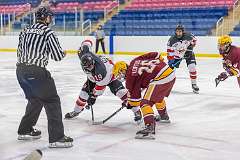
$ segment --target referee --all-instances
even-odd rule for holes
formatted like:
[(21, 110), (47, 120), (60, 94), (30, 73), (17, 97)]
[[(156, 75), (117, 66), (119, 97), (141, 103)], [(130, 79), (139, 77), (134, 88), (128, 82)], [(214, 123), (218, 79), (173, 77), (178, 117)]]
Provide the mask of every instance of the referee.
[(45, 7), (40, 7), (36, 13), (36, 18), (37, 22), (31, 26), (26, 28), (20, 33), (19, 37), (19, 41), (17, 53), (17, 67), (16, 72), (18, 81), (25, 94), (25, 96), (28, 101), (26, 108), (25, 114), (22, 119), (18, 129), (18, 140), (28, 140), (37, 139), (41, 138), (41, 131), (33, 128), (36, 124), (42, 109), (44, 106), (47, 116), (48, 122), (49, 144), (49, 148), (72, 147), (73, 139), (64, 135), (64, 129), (62, 119), (62, 115), (60, 99), (57, 93), (55, 83), (49, 71), (47, 71), (45, 67), (47, 66), (49, 57), (50, 56), (52, 60), (58, 61), (62, 60), (66, 54), (62, 49), (57, 38), (52, 30), (48, 26), (52, 21), (53, 14), (51, 10)]
[(101, 44), (102, 50), (104, 54), (106, 54), (105, 47), (104, 38), (105, 40), (105, 35), (102, 25), (99, 25), (99, 26), (96, 32), (95, 31), (96, 45), (96, 49), (95, 53), (97, 54), (99, 49), (99, 44)]

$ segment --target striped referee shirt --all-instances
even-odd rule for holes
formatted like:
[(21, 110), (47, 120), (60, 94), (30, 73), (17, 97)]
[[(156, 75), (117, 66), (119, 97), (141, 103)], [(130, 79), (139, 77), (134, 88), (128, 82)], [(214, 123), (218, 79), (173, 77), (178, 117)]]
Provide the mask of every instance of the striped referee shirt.
[(41, 67), (46, 67), (48, 63), (49, 57), (50, 55), (53, 60), (58, 61), (59, 61), (63, 59), (65, 55), (61, 47), (57, 38), (54, 33), (48, 26), (43, 23), (39, 23), (34, 24), (31, 26), (26, 28), (20, 33), (19, 38), (19, 42), (17, 52), (17, 59), (18, 63), (24, 63)]

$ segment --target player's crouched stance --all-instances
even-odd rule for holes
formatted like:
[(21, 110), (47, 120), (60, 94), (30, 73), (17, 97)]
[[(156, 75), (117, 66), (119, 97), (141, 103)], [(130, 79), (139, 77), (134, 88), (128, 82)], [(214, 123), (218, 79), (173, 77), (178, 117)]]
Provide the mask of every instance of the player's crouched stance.
[(226, 35), (221, 37), (218, 40), (218, 45), (219, 51), (221, 55), (223, 58), (223, 67), (225, 70), (225, 72), (223, 72), (215, 79), (216, 85), (216, 86), (222, 81), (226, 80), (228, 77), (233, 76), (237, 77), (238, 83), (240, 88), (240, 71), (239, 73), (240, 67), (240, 48), (237, 47), (232, 45), (232, 41), (230, 36)]
[[(103, 56), (98, 56), (92, 53), (88, 47), (84, 45), (80, 48), (78, 56), (79, 56), (81, 63), (81, 65), (83, 70), (87, 75), (87, 80), (83, 86), (75, 105), (74, 111), (67, 113), (65, 116), (66, 119), (70, 119), (77, 116), (86, 108), (95, 104), (96, 98), (104, 93), (106, 86), (108, 86), (113, 94), (121, 99), (123, 103), (124, 106), (127, 101), (127, 92), (128, 92), (122, 84), (122, 82), (115, 78), (112, 72), (113, 68), (114, 65), (112, 61), (107, 58)], [(133, 107), (132, 110), (133, 111), (135, 116), (134, 119), (137, 123), (140, 123), (142, 119), (141, 112), (139, 108), (140, 107)]]
[[(128, 106), (140, 106), (144, 118), (145, 128), (137, 132), (135, 137), (138, 139), (154, 139), (155, 129), (155, 125), (154, 112), (151, 106), (155, 105), (158, 111), (159, 115), (159, 120), (164, 121), (170, 122), (169, 119), (166, 108), (166, 104), (164, 98), (169, 96), (170, 93), (175, 82), (175, 74), (174, 70), (169, 67), (163, 60), (157, 52), (151, 52), (138, 57), (131, 61), (129, 65), (122, 61), (116, 63), (114, 67), (114, 75), (118, 78), (122, 79), (122, 78), (126, 79), (126, 87), (129, 91), (128, 100)], [(145, 94), (144, 92), (143, 99), (141, 93), (143, 89), (146, 89)]]

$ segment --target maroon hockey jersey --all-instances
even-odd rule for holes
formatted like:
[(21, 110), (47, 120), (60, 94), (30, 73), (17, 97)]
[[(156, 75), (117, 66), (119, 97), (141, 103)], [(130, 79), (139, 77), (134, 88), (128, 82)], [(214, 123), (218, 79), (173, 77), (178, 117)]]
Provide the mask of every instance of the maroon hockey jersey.
[[(167, 83), (171, 81), (175, 78), (175, 74), (173, 70), (160, 58), (160, 54), (156, 52), (151, 52), (138, 57), (137, 57), (131, 61), (126, 74), (126, 88), (128, 89), (130, 96), (129, 94), (129, 99), (132, 101), (140, 101), (141, 99), (141, 93), (142, 89), (147, 88), (151, 82), (151, 84), (163, 84)], [(165, 93), (168, 94), (170, 93)]]

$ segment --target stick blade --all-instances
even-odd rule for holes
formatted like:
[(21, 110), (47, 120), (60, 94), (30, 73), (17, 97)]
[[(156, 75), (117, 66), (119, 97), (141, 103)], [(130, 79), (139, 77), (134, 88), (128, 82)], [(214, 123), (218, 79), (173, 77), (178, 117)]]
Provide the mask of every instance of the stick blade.
[(217, 77), (215, 80), (216, 88), (220, 82), (220, 81)]
[(99, 125), (104, 124), (103, 121), (96, 121), (98, 122), (94, 121), (93, 120), (92, 125)]
[(135, 138), (135, 139), (139, 139), (150, 140), (155, 140), (155, 137), (152, 135), (144, 136), (140, 135), (136, 135)]

